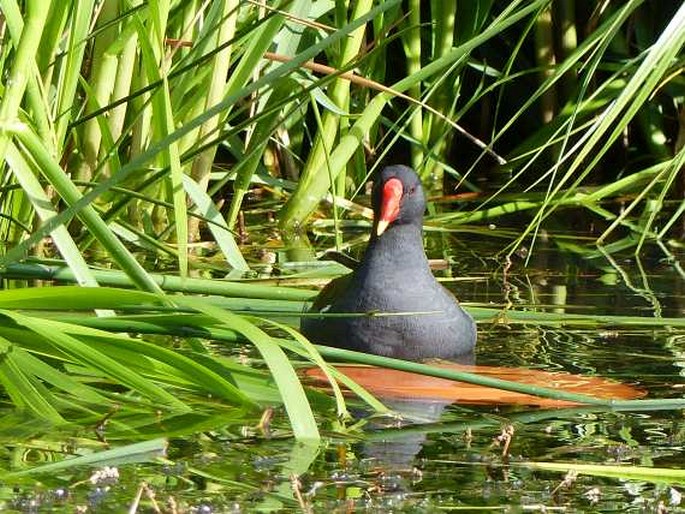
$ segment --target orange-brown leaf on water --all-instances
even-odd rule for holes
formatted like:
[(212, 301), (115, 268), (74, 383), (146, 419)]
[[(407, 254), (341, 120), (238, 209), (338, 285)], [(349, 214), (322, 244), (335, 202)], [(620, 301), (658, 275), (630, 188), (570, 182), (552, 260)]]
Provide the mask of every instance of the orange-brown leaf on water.
[[(498, 405), (515, 404), (545, 407), (563, 407), (579, 405), (575, 402), (538, 397), (521, 393), (402, 371), (368, 366), (352, 365), (340, 365), (335, 368), (380, 398), (393, 399), (419, 399), (447, 401), (464, 404), (487, 404)], [(433, 364), (437, 367), (476, 374), (483, 376), (516, 382), (533, 386), (540, 386), (567, 392), (607, 399), (635, 399), (645, 396), (646, 392), (632, 386), (601, 377), (576, 375), (565, 372), (553, 372), (531, 369), (488, 366), (472, 366), (449, 363)], [(327, 380), (319, 368), (307, 368), (304, 373), (315, 385), (323, 386), (327, 385)]]

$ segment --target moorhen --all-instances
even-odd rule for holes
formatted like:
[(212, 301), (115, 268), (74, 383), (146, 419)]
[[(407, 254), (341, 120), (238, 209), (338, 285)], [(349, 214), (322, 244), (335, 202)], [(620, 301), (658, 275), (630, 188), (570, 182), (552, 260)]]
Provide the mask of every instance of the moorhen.
[(301, 331), (312, 341), (332, 346), (385, 356), (410, 360), (437, 358), (468, 362), (473, 353), (476, 339), (476, 326), (471, 316), (461, 308), (454, 296), (438, 283), (432, 274), (423, 248), (422, 225), (426, 202), (419, 177), (411, 168), (401, 165), (384, 167), (374, 182), (372, 201), (374, 220), (370, 241), (362, 260), (352, 274), (334, 280), (324, 288), (313, 304), (311, 311), (326, 313), (359, 313), (351, 316), (307, 316), (302, 318)]

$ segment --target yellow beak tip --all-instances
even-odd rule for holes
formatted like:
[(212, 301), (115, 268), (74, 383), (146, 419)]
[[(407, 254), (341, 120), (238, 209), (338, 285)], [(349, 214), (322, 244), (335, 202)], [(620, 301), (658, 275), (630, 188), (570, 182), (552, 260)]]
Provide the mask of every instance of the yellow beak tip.
[(389, 221), (385, 220), (379, 220), (379, 221), (376, 228), (376, 235), (378, 236), (382, 235), (389, 225)]

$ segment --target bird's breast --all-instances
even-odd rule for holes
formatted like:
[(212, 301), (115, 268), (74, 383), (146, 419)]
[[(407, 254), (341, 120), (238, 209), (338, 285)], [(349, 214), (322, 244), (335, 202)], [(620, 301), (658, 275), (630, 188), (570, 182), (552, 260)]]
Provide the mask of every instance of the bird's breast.
[[(372, 272), (368, 275), (361, 275), (356, 282), (350, 289), (353, 293), (353, 298), (348, 299), (353, 302), (356, 311), (369, 311), (374, 310), (392, 312), (407, 312), (427, 310), (438, 301), (441, 305), (444, 301), (442, 287), (437, 283), (432, 275), (423, 273), (417, 273), (414, 269), (398, 273), (396, 269), (391, 272)], [(368, 279), (370, 274), (374, 279)]]

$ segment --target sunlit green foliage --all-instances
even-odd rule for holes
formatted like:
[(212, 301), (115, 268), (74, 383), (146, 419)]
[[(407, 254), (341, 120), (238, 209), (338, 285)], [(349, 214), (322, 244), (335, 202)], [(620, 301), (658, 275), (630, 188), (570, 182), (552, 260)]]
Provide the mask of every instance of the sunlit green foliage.
[[(181, 413), (198, 408), (197, 398), (212, 395), (207, 409), (260, 409), (275, 402), (284, 405), (297, 438), (319, 437), (313, 413), (288, 356), (324, 365), (316, 349), (270, 316), (301, 312), (311, 292), (226, 282), (225, 289), (187, 277), (217, 271), (243, 279), (253, 261), (234, 235), (249, 191), (256, 184), (279, 195), (278, 224), (287, 236), (305, 227), (324, 199), (332, 199), (334, 225), (340, 242), (339, 224), (372, 170), (385, 161), (410, 161), (434, 192), (455, 188), (474, 193), (466, 207), (451, 209), (452, 199), (431, 207), (430, 225), (450, 230), (467, 223), (507, 223), (513, 213), (523, 216), (528, 228), (506, 241), (508, 252), (534, 238), (563, 209), (584, 213), (603, 228), (596, 240), (606, 253), (657, 241), (662, 251), (684, 210), (677, 179), (684, 162), (682, 48), (685, 43), (685, 7), (674, 2), (602, 2), (594, 12), (579, 3), (538, 0), (453, 2), (296, 0), (264, 4), (250, 1), (177, 2), (126, 0), (0, 0), (0, 175), (0, 233), (6, 244), (0, 263), (6, 277), (18, 277), (16, 264), (31, 255), (40, 261), (60, 258), (70, 279), (85, 287), (109, 284), (96, 268), (104, 262), (121, 272), (119, 286), (135, 287), (142, 292), (104, 292), (106, 302), (91, 288), (78, 307), (43, 290), (22, 304), (16, 291), (8, 290), (2, 313), (0, 381), (11, 404), (52, 422), (92, 420), (120, 403)], [(51, 317), (28, 312), (45, 299), (46, 309), (90, 311), (104, 324), (132, 305), (150, 316), (117, 332), (145, 333), (145, 323), (166, 329), (154, 332), (187, 337), (176, 347), (90, 327), (55, 312)], [(270, 376), (192, 338), (230, 340), (256, 349)], [(179, 282), (155, 277), (148, 268), (172, 262)], [(228, 299), (175, 297), (168, 292), (221, 295)], [(211, 248), (217, 266), (202, 258), (199, 245)], [(338, 393), (337, 412), (347, 413)], [(208, 331), (181, 331), (200, 324)]]

